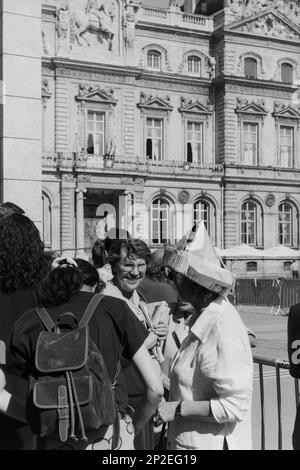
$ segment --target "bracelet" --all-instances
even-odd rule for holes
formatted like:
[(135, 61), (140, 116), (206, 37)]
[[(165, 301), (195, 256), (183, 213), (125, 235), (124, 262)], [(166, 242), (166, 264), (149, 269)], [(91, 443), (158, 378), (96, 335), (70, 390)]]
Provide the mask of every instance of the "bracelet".
[(183, 400), (180, 400), (176, 407), (175, 412), (175, 416), (179, 416), (182, 417), (181, 411)]

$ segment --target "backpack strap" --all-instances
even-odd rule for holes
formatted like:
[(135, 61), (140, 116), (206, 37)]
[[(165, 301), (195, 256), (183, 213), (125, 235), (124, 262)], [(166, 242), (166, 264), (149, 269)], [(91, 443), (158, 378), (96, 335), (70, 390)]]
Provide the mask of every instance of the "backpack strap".
[(79, 323), (79, 327), (83, 327), (87, 325), (89, 322), (94, 312), (98, 305), (105, 296), (103, 294), (99, 293), (95, 295), (94, 295), (90, 302), (89, 303)]
[(112, 450), (116, 450), (119, 448), (120, 442), (120, 431), (121, 433), (120, 424), (120, 416), (119, 412), (115, 398), (115, 393), (114, 393), (116, 385), (117, 385), (117, 379), (122, 369), (121, 362), (120, 360), (119, 360), (114, 378), (112, 385), (112, 389), (114, 396), (114, 404), (116, 416), (115, 420), (113, 424), (112, 446)]
[(41, 321), (47, 330), (50, 332), (54, 329), (55, 325), (54, 321), (53, 321), (48, 312), (44, 307), (36, 307), (35, 310)]

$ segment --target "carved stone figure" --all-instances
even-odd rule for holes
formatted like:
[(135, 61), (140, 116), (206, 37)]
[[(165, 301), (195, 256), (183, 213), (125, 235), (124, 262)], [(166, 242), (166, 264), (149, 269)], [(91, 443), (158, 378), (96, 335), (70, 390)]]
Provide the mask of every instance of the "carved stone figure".
[(242, 26), (240, 29), (242, 31), (276, 37), (283, 37), (295, 40), (299, 40), (299, 35), (286, 25), (278, 19), (274, 17), (273, 13), (270, 13), (253, 21), (251, 21)]
[(300, 4), (298, 0), (227, 0), (227, 5), (232, 13), (233, 13), (238, 17), (242, 18), (258, 13), (262, 10), (268, 8), (272, 8), (282, 13), (291, 21), (292, 21), (298, 25), (300, 24)]
[(60, 6), (58, 7), (56, 15), (57, 17), (56, 27), (58, 38), (58, 49), (60, 52), (69, 50), (70, 44), (70, 21), (69, 8), (69, 4), (67, 0), (61, 2)]
[(102, 1), (94, 0), (89, 0), (84, 11), (75, 12), (73, 16), (73, 23), (74, 35), (79, 45), (82, 45), (81, 37), (89, 47), (91, 45), (85, 35), (89, 31), (98, 33), (106, 38), (108, 42), (108, 49), (112, 50), (114, 36), (115, 34), (113, 27), (113, 23), (116, 12), (116, 4), (114, 0), (106, 0)]
[(183, 0), (170, 0), (169, 3), (169, 9), (173, 9), (174, 11), (174, 9), (179, 10), (184, 6), (185, 1)]
[(43, 30), (41, 31), (42, 37), (43, 53), (47, 55), (49, 54), (49, 50), (46, 40), (45, 32)]
[(139, 4), (135, 2), (136, 3), (128, 3), (126, 6), (126, 10), (124, 10), (122, 19), (122, 23), (124, 32), (124, 38), (125, 44), (128, 48), (132, 48), (134, 46), (135, 36), (136, 14), (138, 10), (139, 6)]
[(215, 78), (215, 77), (216, 59), (213, 57), (208, 57), (207, 60), (207, 66), (210, 80), (211, 79)]

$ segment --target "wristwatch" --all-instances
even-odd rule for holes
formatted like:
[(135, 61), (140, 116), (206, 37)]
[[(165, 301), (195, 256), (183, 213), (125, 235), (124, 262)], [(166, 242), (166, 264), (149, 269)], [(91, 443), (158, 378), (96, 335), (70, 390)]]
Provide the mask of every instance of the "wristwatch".
[(181, 400), (177, 405), (175, 411), (175, 416), (181, 416), (179, 417), (183, 416), (181, 414), (181, 409), (183, 400)]

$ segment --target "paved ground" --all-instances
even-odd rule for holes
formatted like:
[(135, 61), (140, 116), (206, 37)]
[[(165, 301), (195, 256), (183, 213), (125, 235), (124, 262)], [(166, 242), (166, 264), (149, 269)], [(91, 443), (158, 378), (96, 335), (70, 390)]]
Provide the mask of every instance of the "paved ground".
[[(257, 347), (253, 349), (253, 354), (267, 357), (271, 359), (287, 359), (287, 316), (272, 315), (271, 308), (264, 308), (239, 306), (238, 309), (245, 324), (250, 328), (255, 331), (257, 338)], [(265, 435), (266, 449), (278, 449), (278, 418), (277, 407), (278, 407), (275, 368), (264, 366), (264, 373), (265, 413)], [(284, 450), (292, 449), (292, 444), (291, 439), (295, 414), (295, 393), (294, 382), (287, 370), (281, 370), (281, 386), (282, 446)], [(255, 365), (252, 413), (253, 445), (255, 449), (261, 449), (261, 415), (260, 390), (258, 370), (258, 366)]]

